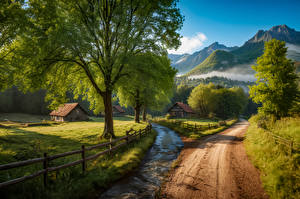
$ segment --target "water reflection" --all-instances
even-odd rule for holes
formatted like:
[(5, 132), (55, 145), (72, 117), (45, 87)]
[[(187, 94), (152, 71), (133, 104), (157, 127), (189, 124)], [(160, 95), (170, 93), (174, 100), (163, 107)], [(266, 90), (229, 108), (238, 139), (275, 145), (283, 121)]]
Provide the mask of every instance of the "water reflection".
[(183, 146), (183, 144), (179, 136), (173, 131), (165, 127), (153, 123), (153, 127), (158, 133), (155, 142), (147, 154), (141, 165), (134, 173), (134, 174), (118, 182), (111, 188), (101, 195), (100, 199), (110, 198), (121, 199), (151, 198), (155, 198), (155, 193), (159, 188), (162, 181), (170, 167), (173, 160), (176, 159), (180, 151)]

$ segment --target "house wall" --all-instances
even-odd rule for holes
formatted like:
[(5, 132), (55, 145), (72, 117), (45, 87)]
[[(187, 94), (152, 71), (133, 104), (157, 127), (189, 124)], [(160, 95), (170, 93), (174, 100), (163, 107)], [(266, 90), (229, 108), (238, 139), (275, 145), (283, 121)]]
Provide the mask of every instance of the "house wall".
[(181, 106), (175, 105), (168, 113), (173, 117), (183, 117), (181, 118), (188, 117), (193, 117), (197, 114), (186, 112), (180, 107)]
[(184, 111), (180, 106), (176, 105), (169, 111), (169, 114), (174, 117), (184, 117), (186, 116), (186, 112), (184, 112)]
[(58, 116), (51, 116), (51, 120), (60, 122), (64, 122), (64, 117)]
[(72, 112), (68, 114), (64, 119), (66, 121), (80, 121), (87, 120), (88, 118), (87, 114), (83, 111), (82, 110), (81, 108), (77, 107), (71, 111)]

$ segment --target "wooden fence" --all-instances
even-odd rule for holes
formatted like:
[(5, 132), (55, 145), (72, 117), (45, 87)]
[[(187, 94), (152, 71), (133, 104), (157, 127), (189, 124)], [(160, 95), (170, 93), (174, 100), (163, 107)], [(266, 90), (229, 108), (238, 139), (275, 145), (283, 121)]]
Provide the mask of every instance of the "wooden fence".
[[(130, 143), (135, 140), (141, 139), (142, 136), (150, 133), (152, 129), (152, 125), (150, 123), (145, 129), (141, 129), (137, 131), (132, 129), (126, 132), (126, 136), (114, 140), (110, 140), (110, 142), (98, 144), (93, 146), (85, 147), (85, 145), (82, 145), (81, 149), (67, 152), (50, 156), (46, 153), (44, 153), (44, 157), (38, 158), (22, 161), (10, 163), (8, 164), (0, 165), (0, 170), (7, 170), (24, 166), (31, 165), (37, 163), (43, 163), (43, 169), (36, 172), (36, 173), (0, 183), (0, 188), (19, 183), (24, 181), (30, 179), (43, 175), (44, 186), (47, 186), (47, 177), (49, 172), (57, 171), (62, 169), (80, 164), (82, 165), (82, 172), (84, 173), (86, 170), (86, 165), (87, 161), (93, 160), (97, 158), (106, 154), (110, 155), (115, 151), (121, 147)], [(50, 161), (60, 158), (70, 156), (77, 154), (81, 154), (81, 159), (69, 163), (54, 167), (48, 167)], [(86, 157), (86, 152), (100, 148), (108, 148), (105, 150), (97, 153)]]
[(191, 131), (199, 131), (207, 129), (211, 129), (219, 127), (219, 125), (217, 124), (212, 124), (208, 123), (207, 125), (201, 125), (194, 123), (196, 124), (191, 124), (186, 122), (175, 120), (171, 120), (171, 124), (172, 122), (173, 124), (182, 126), (182, 127)]
[(285, 146), (287, 147), (289, 151), (289, 155), (293, 155), (291, 154), (294, 152), (294, 148), (295, 150), (299, 150), (299, 148), (300, 144), (293, 141), (294, 140), (289, 140), (287, 139), (274, 134), (272, 132), (265, 129), (264, 128), (264, 132), (266, 132), (269, 136), (270, 137), (274, 140), (274, 142)]

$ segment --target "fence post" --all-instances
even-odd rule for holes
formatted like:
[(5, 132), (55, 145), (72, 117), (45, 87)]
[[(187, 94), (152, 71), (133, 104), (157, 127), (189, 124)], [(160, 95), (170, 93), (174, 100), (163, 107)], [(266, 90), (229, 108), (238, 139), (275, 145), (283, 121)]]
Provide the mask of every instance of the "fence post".
[(44, 174), (44, 180), (43, 178), (44, 182), (44, 187), (47, 187), (47, 183), (48, 169), (48, 160), (47, 153), (44, 153), (44, 154), (43, 169), (46, 170)]
[(139, 136), (141, 140), (142, 135), (141, 132), (141, 128), (139, 131)]
[(111, 155), (112, 143), (111, 145), (112, 139), (112, 137), (110, 137), (109, 151), (109, 155)]
[(293, 141), (291, 141), (290, 144), (290, 155), (292, 155), (293, 151)]
[(210, 129), (210, 123), (208, 123), (208, 129)]
[(82, 148), (82, 155), (81, 153), (82, 157), (82, 161), (83, 159), (82, 166), (82, 172), (84, 175), (86, 168), (85, 153), (85, 147), (83, 144), (81, 148)]
[(128, 146), (129, 143), (129, 131), (126, 131), (126, 137), (127, 135), (126, 140)]

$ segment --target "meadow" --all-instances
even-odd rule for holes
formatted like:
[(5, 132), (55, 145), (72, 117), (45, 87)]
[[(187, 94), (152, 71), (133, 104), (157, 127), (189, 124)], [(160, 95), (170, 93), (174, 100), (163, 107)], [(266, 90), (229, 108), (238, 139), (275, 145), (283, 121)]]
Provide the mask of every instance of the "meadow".
[[(0, 131), (0, 164), (2, 164), (34, 158), (41, 157), (46, 152), (50, 155), (81, 149), (81, 145), (90, 146), (109, 141), (104, 139), (99, 139), (104, 127), (104, 118), (99, 118), (91, 117), (89, 121), (71, 122), (57, 123), (45, 120), (46, 117), (21, 114), (1, 114)], [(50, 186), (45, 189), (42, 184), (42, 178), (35, 179), (9, 187), (4, 190), (0, 190), (0, 194), (8, 198), (39, 198), (43, 197), (50, 198), (79, 198), (85, 195), (96, 195), (106, 188), (112, 183), (139, 165), (144, 155), (153, 142), (155, 138), (156, 133), (154, 132), (138, 141), (124, 147), (112, 156), (103, 156), (94, 161), (89, 162), (87, 168), (88, 172), (82, 176), (80, 166), (65, 169), (61, 171), (51, 173), (49, 182)], [(136, 130), (145, 128), (148, 123), (134, 123), (133, 118), (129, 117), (114, 117), (114, 128), (117, 138), (126, 135), (126, 131), (130, 129)], [(19, 169), (15, 169), (0, 172), (0, 182), (4, 181), (32, 173), (34, 171), (41, 169), (41, 164), (31, 166), (27, 166)], [(53, 161), (53, 164), (61, 164), (79, 159), (79, 156), (75, 155)], [(31, 124), (35, 123), (35, 125), (26, 127), (24, 124)]]
[[(299, 198), (300, 192), (299, 188), (300, 186), (300, 153), (299, 149), (300, 145), (300, 118), (283, 118), (280, 120), (273, 122), (266, 122), (262, 125), (259, 116), (255, 116), (250, 119), (250, 125), (246, 134), (245, 146), (248, 154), (254, 164), (261, 172), (261, 177), (264, 188), (271, 198), (277, 199), (282, 198), (287, 198), (294, 199)], [(273, 134), (294, 142), (294, 146), (291, 154), (289, 146), (284, 145), (279, 142), (275, 142), (273, 138), (267, 131)], [(257, 126), (265, 126), (261, 129)]]

